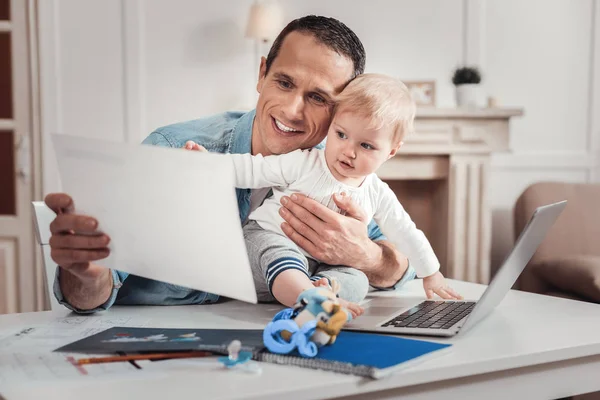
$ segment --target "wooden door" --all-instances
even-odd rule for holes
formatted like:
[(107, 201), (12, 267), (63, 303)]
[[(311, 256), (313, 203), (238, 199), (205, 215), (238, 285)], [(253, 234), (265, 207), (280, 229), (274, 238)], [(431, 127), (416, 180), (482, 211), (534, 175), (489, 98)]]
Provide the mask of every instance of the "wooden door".
[(39, 268), (36, 264), (31, 202), (34, 198), (34, 192), (40, 192), (36, 188), (33, 171), (35, 153), (33, 149), (33, 107), (32, 83), (36, 70), (31, 63), (33, 44), (30, 33), (35, 22), (31, 14), (33, 3), (26, 0), (0, 0), (0, 313), (6, 313), (34, 311), (43, 307), (43, 295), (40, 291)]

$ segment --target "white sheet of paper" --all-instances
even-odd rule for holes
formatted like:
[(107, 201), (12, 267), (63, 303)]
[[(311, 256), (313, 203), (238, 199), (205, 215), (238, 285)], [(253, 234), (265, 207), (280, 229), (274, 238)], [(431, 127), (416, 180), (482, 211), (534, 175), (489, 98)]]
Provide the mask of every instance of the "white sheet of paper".
[[(19, 394), (19, 389), (57, 385), (61, 385), (68, 381), (76, 382), (103, 379), (113, 380), (150, 378), (148, 372), (141, 372), (128, 362), (97, 364), (75, 367), (69, 357), (75, 359), (106, 355), (88, 355), (76, 353), (53, 353), (54, 349), (115, 326), (130, 326), (141, 327), (148, 326), (149, 318), (134, 316), (116, 316), (112, 314), (97, 313), (93, 315), (81, 316), (73, 314), (65, 317), (57, 317), (34, 326), (14, 328), (0, 328), (0, 393), (4, 394), (7, 389), (14, 389)], [(14, 398), (39, 398), (22, 396), (15, 394)]]
[(56, 381), (93, 379), (113, 377), (117, 379), (127, 379), (128, 375), (123, 374), (142, 374), (139, 370), (128, 362), (93, 364), (82, 366), (73, 365), (74, 359), (83, 358), (81, 354), (72, 355), (67, 353), (34, 354), (22, 353), (1, 353), (0, 358), (0, 386), (4, 389), (11, 387), (29, 386), (37, 384), (47, 383), (60, 384)]
[(57, 134), (52, 136), (63, 189), (73, 197), (77, 212), (93, 216), (99, 220), (99, 229), (109, 235), (111, 255), (99, 264), (140, 276), (254, 303), (257, 299), (240, 223), (234, 184), (233, 165), (218, 155), (151, 146), (124, 144)]
[(56, 318), (44, 324), (33, 325), (21, 328), (0, 329), (0, 355), (5, 353), (38, 354), (50, 353), (58, 348), (73, 342), (98, 333), (114, 326), (129, 327), (143, 327), (148, 326), (149, 319), (134, 316), (126, 317), (115, 317), (112, 313), (106, 314), (99, 313), (89, 316), (82, 316), (74, 315)]

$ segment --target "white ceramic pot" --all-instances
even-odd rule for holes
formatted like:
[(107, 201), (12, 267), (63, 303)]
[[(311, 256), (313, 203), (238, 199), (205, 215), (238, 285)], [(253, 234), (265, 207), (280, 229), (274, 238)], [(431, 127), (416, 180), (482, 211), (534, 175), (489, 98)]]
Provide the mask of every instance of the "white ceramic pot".
[(478, 107), (479, 103), (479, 84), (462, 84), (456, 86), (456, 99), (457, 107)]

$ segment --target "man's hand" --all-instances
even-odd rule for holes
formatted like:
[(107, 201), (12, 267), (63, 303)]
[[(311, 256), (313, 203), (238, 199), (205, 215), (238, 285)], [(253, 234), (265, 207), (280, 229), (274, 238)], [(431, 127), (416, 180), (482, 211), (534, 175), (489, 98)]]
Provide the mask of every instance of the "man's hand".
[(184, 146), (183, 148), (187, 150), (203, 152), (208, 152), (204, 147), (198, 144), (193, 141), (187, 141)]
[(62, 193), (46, 195), (45, 204), (58, 215), (50, 225), (51, 236), (49, 241), (52, 259), (60, 266), (81, 277), (93, 277), (88, 270), (90, 262), (107, 258), (110, 252), (107, 246), (110, 240), (107, 235), (97, 232), (98, 221), (94, 218), (87, 216), (74, 214), (74, 204), (72, 199), (69, 195)]
[(345, 211), (347, 215), (342, 215), (332, 210), (312, 199), (300, 194), (294, 194), (290, 197), (285, 196), (280, 200), (283, 206), (280, 210), (280, 214), (286, 222), (282, 223), (282, 229), (287, 236), (298, 245), (308, 252), (312, 257), (322, 262), (332, 265), (346, 265), (362, 270), (367, 270), (375, 264), (381, 257), (381, 249), (369, 239), (367, 227), (369, 222), (365, 213), (348, 196), (334, 195), (334, 200), (340, 209)]
[(423, 284), (427, 298), (432, 299), (435, 293), (443, 299), (454, 299), (461, 300), (464, 298), (448, 286), (442, 273), (438, 271), (438, 272), (424, 278), (423, 279)]
[(51, 236), (49, 242), (51, 249), (51, 257), (62, 269), (60, 285), (64, 296), (70, 304), (77, 308), (84, 309), (92, 309), (102, 304), (109, 298), (112, 288), (112, 282), (110, 270), (91, 262), (107, 258), (110, 252), (107, 246), (110, 240), (108, 236), (97, 231), (98, 221), (92, 217), (74, 214), (74, 204), (72, 198), (63, 192), (46, 195), (45, 204), (58, 215), (50, 225)]

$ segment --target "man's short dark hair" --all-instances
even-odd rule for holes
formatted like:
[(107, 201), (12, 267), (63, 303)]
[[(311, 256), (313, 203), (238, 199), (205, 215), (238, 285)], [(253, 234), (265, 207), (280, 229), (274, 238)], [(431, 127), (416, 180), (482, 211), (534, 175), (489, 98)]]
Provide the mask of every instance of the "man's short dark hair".
[(310, 15), (293, 20), (282, 30), (273, 43), (266, 60), (266, 70), (265, 74), (268, 74), (270, 68), (275, 59), (278, 55), (282, 44), (286, 36), (290, 33), (295, 31), (311, 35), (320, 43), (326, 46), (340, 55), (348, 58), (353, 62), (354, 70), (351, 80), (364, 72), (366, 56), (364, 48), (361, 42), (354, 32), (341, 22), (334, 18), (312, 15)]

